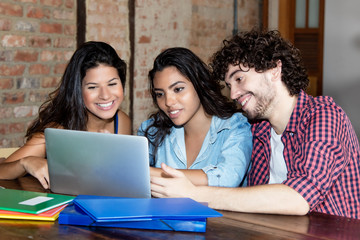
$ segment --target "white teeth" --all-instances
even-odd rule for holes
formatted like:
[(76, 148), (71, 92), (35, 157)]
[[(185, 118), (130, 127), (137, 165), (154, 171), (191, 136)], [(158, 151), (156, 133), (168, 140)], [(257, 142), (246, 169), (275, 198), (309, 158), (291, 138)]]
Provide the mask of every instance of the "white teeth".
[(246, 99), (240, 103), (241, 105), (242, 106), (243, 106), (247, 103), (248, 99)]
[(111, 106), (113, 103), (114, 102), (108, 102), (110, 103), (102, 104), (96, 104), (99, 106), (103, 108)]
[(175, 111), (171, 111), (170, 114), (175, 114), (179, 112), (179, 110), (173, 110)]

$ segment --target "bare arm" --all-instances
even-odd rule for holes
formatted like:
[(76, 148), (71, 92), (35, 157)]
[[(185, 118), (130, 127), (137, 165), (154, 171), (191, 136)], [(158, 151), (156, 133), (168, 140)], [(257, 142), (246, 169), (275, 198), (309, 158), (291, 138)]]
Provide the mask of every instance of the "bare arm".
[(49, 181), (47, 161), (45, 158), (45, 139), (43, 134), (37, 134), (32, 138), (22, 147), (16, 151), (5, 160), (0, 163), (0, 179), (15, 179), (19, 177), (23, 176), (27, 173), (31, 174), (38, 179), (44, 188), (49, 188)]
[(189, 197), (200, 202), (208, 202), (210, 207), (217, 209), (244, 212), (281, 214), (298, 215), (305, 215), (309, 210), (309, 205), (305, 199), (297, 192), (288, 186), (281, 184), (275, 184), (241, 188), (230, 188), (199, 186), (194, 186), (188, 178), (181, 172), (165, 165), (162, 165), (163, 170), (173, 178), (165, 178), (151, 177), (151, 183), (152, 195), (155, 197)]
[[(178, 171), (181, 171), (194, 185), (199, 186), (206, 186), (208, 185), (208, 181), (207, 176), (202, 169), (178, 169)], [(150, 167), (150, 173), (151, 177), (167, 178), (171, 177), (162, 170), (164, 169), (160, 168)]]
[(120, 134), (124, 134), (131, 135), (131, 121), (129, 117), (125, 113), (120, 110), (118, 112), (118, 133)]

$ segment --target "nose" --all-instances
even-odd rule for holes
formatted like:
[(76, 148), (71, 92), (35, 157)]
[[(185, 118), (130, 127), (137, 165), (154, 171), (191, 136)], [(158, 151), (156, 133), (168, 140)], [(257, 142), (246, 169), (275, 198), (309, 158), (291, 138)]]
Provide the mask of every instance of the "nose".
[(165, 97), (165, 105), (168, 107), (170, 107), (174, 105), (176, 101), (175, 96), (174, 96), (171, 94), (166, 94)]
[(230, 91), (230, 98), (233, 100), (235, 100), (240, 97), (241, 93), (240, 95), (240, 91), (239, 87), (235, 86), (231, 86)]
[(105, 100), (109, 99), (110, 95), (110, 92), (108, 88), (106, 87), (101, 87), (99, 93), (99, 98), (103, 100)]

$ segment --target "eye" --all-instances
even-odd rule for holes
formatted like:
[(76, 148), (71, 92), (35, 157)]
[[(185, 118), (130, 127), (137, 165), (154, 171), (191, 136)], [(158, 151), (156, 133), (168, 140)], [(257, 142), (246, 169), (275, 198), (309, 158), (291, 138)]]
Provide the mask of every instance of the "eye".
[(178, 87), (174, 89), (175, 94), (176, 93), (180, 92), (185, 88), (183, 87)]
[(238, 83), (242, 81), (243, 78), (241, 77), (239, 77), (235, 79), (237, 81), (235, 82), (239, 82)]
[(110, 83), (109, 86), (115, 86), (119, 83), (116, 82), (112, 82), (114, 83)]
[(96, 88), (95, 86), (88, 86), (87, 89), (92, 90)]
[(231, 89), (231, 85), (229, 83), (225, 83), (226, 87), (229, 89)]
[(163, 96), (163, 93), (159, 92), (155, 92), (156, 99), (157, 98), (159, 98)]

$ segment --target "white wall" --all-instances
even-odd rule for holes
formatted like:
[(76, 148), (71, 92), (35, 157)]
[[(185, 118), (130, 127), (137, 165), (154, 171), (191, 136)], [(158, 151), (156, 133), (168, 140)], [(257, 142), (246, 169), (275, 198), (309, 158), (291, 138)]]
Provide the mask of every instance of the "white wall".
[(356, 132), (360, 140), (360, 12), (360, 0), (345, 0), (341, 1), (335, 0), (327, 0), (325, 3), (325, 20), (324, 43), (323, 95), (332, 96), (337, 103), (343, 108), (349, 117)]

